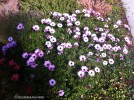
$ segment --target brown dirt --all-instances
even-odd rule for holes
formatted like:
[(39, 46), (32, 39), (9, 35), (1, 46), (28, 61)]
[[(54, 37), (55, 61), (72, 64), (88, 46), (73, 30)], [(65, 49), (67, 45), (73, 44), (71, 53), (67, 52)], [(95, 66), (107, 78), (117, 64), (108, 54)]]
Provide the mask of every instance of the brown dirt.
[(0, 3), (0, 17), (3, 17), (9, 15), (11, 13), (15, 13), (19, 12), (19, 8), (18, 3), (19, 5), (19, 0), (1, 0)]

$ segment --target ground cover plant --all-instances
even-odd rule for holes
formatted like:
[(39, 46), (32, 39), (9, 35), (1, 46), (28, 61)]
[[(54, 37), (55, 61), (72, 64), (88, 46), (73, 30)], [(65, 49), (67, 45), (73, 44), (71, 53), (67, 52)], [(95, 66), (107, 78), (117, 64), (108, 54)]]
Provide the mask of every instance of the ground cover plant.
[[(131, 39), (128, 34), (129, 26), (121, 20), (121, 17), (119, 16), (112, 15), (104, 18), (100, 17), (100, 13), (96, 12), (92, 9), (88, 10), (84, 9), (78, 10), (66, 10), (69, 12), (60, 11), (60, 13), (58, 9), (53, 11), (48, 9), (47, 15), (43, 18), (25, 19), (21, 19), (21, 22), (16, 23), (11, 27), (14, 27), (16, 36), (14, 34), (14, 38), (10, 37), (8, 39), (8, 43), (2, 46), (0, 61), (1, 67), (1, 73), (0, 73), (2, 82), (1, 91), (3, 92), (0, 92), (3, 98), (14, 99), (14, 96), (30, 95), (39, 96), (39, 95), (51, 100), (74, 100), (78, 99), (79, 100), (98, 99), (102, 100), (107, 99), (119, 99), (123, 100), (132, 98), (133, 87), (129, 84), (129, 80), (132, 78), (131, 59), (129, 59), (131, 52), (129, 48), (132, 44)], [(17, 42), (13, 41), (17, 39)], [(4, 71), (7, 74), (3, 74)], [(52, 2), (56, 2), (55, 0)]]

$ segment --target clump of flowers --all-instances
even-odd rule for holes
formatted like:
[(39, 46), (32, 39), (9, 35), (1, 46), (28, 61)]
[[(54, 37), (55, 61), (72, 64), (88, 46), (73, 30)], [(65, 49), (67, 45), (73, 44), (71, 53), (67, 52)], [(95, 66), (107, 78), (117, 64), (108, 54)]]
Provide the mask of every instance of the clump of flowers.
[(9, 37), (8, 39), (8, 43), (7, 44), (2, 46), (2, 50), (3, 54), (5, 54), (7, 50), (16, 46), (17, 45), (16, 41), (13, 40), (13, 37)]
[[(37, 24), (32, 26), (32, 30), (33, 34), (38, 34), (43, 33), (42, 38), (44, 38), (42, 46), (44, 48), (39, 48), (33, 51), (33, 53), (24, 52), (21, 57), (26, 60), (26, 65), (32, 68), (41, 67), (41, 70), (45, 70), (46, 74), (50, 77), (46, 77), (48, 82), (47, 83), (48, 87), (52, 88), (52, 93), (58, 94), (59, 97), (63, 97), (72, 94), (65, 94), (69, 91), (78, 91), (82, 94), (86, 94), (89, 88), (85, 89), (87, 85), (92, 89), (98, 85), (101, 92), (104, 87), (98, 82), (102, 81), (106, 72), (111, 73), (116, 73), (112, 70), (117, 69), (122, 65), (127, 67), (127, 63), (125, 60), (128, 54), (129, 54), (129, 50), (128, 45), (132, 45), (131, 41), (127, 35), (119, 37), (113, 32), (120, 32), (121, 28), (128, 27), (120, 20), (115, 21), (117, 22), (112, 22), (112, 18), (102, 18), (100, 14), (95, 12), (92, 8), (88, 10), (84, 9), (82, 11), (78, 10), (70, 14), (68, 13), (50, 12), (51, 19), (49, 18), (45, 18), (41, 19), (41, 25), (37, 25)], [(82, 23), (81, 20), (87, 18), (92, 21), (95, 20), (103, 24), (101, 25), (96, 25), (92, 26), (93, 23), (87, 25)], [(62, 88), (64, 90), (58, 90)], [(93, 17), (91, 16), (97, 14)], [(112, 28), (113, 30), (109, 29)]]

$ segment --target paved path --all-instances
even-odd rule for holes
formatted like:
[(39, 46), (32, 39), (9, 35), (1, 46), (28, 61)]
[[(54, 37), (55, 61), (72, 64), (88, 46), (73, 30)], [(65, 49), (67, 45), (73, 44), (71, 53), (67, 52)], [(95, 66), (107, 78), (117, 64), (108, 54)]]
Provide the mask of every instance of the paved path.
[(134, 38), (134, 0), (121, 0), (123, 3), (123, 5), (126, 10), (126, 16), (128, 20), (128, 22), (131, 28), (131, 32)]

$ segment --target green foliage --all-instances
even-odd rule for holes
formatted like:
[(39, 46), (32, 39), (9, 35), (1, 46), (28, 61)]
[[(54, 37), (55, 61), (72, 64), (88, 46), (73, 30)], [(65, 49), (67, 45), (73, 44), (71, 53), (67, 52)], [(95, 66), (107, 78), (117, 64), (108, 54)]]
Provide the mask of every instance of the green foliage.
[[(132, 92), (132, 88), (129, 84), (129, 80), (132, 76), (131, 63), (132, 62), (129, 58), (131, 54), (131, 52), (126, 56), (124, 62), (122, 62), (117, 58), (114, 65), (103, 66), (102, 63), (95, 62), (95, 57), (90, 57), (88, 62), (79, 62), (79, 55), (86, 54), (90, 51), (97, 52), (92, 50), (87, 49), (88, 45), (81, 41), (74, 40), (73, 38), (66, 33), (66, 27), (60, 29), (56, 27), (56, 32), (53, 36), (57, 38), (57, 41), (62, 42), (72, 42), (70, 43), (78, 42), (81, 46), (78, 48), (73, 48), (70, 50), (66, 49), (62, 55), (57, 55), (57, 51), (56, 44), (53, 50), (47, 55), (47, 48), (44, 43), (48, 40), (45, 37), (46, 33), (42, 31), (46, 25), (40, 25), (40, 18), (51, 18), (49, 12), (52, 11), (52, 12), (57, 11), (61, 13), (67, 12), (72, 13), (77, 9), (82, 9), (76, 2), (76, 0), (21, 0), (21, 8), (22, 12), (14, 16), (10, 16), (10, 19), (7, 20), (7, 22), (3, 23), (1, 28), (3, 31), (3, 36), (8, 35), (4, 37), (12, 36), (19, 42), (18, 46), (23, 48), (15, 49), (13, 54), (8, 54), (9, 57), (14, 58), (18, 61), (22, 68), (24, 68), (22, 74), (24, 79), (19, 82), (17, 88), (15, 83), (10, 83), (11, 80), (9, 78), (11, 75), (9, 66), (6, 70), (7, 72), (6, 76), (2, 76), (6, 78), (1, 81), (6, 83), (2, 85), (4, 92), (0, 90), (0, 96), (4, 94), (9, 99), (13, 99), (13, 96), (17, 93), (20, 95), (25, 95), (24, 90), (25, 86), (31, 86), (33, 89), (33, 95), (37, 96), (42, 95), (52, 100), (77, 100), (75, 99), (82, 100), (90, 100), (88, 99), (95, 100), (114, 99), (121, 100), (130, 99), (131, 97), (130, 93)], [(125, 41), (123, 41), (125, 34), (129, 32), (122, 26), (120, 26), (121, 31), (117, 31), (117, 29), (113, 28), (113, 24), (119, 19), (121, 19), (121, 15), (120, 11), (122, 8), (118, 6), (113, 6), (113, 14), (107, 17), (112, 17), (112, 21), (108, 22), (109, 28), (111, 33), (122, 40), (119, 45), (123, 46)], [(27, 64), (21, 58), (22, 52), (32, 52), (38, 48), (42, 49), (45, 53), (44, 59), (38, 59), (37, 62), (39, 65), (36, 69), (32, 69), (24, 64)], [(81, 14), (78, 19), (80, 20), (81, 24), (80, 28), (87, 26), (89, 27), (92, 33), (96, 33), (94, 30), (96, 26), (100, 27), (104, 27), (105, 22), (98, 21), (95, 17), (91, 16), (90, 18), (84, 18)], [(81, 79), (76, 75), (82, 65), (88, 66), (89, 69), (94, 69), (97, 65), (102, 71), (91, 78), (88, 74), (85, 78)], [(45, 60), (50, 60), (56, 67), (55, 71), (51, 72), (44, 68), (43, 64)], [(43, 11), (45, 15), (38, 19), (36, 16), (29, 15), (30, 10), (35, 11)], [(16, 31), (16, 27), (20, 21), (24, 24), (24, 30), (20, 31)], [(50, 87), (48, 82), (50, 78), (53, 78), (57, 81), (56, 86)], [(68, 60), (74, 60), (76, 64), (75, 67), (68, 67)], [(64, 97), (59, 97), (57, 92), (59, 89), (63, 89), (65, 93)], [(31, 26), (39, 24), (40, 28), (38, 32), (33, 31)], [(29, 79), (29, 76), (32, 74), (36, 75), (34, 79)], [(114, 5), (114, 0), (106, 0)], [(20, 54), (18, 54), (16, 50), (19, 50)], [(57, 22), (59, 20), (52, 19)], [(4, 71), (0, 67), (1, 72)], [(112, 43), (109, 40), (108, 43)], [(5, 41), (6, 44), (5, 39), (1, 41)], [(15, 56), (14, 53), (17, 53)], [(92, 41), (89, 43), (93, 43)], [(111, 55), (108, 57), (112, 57)], [(6, 77), (8, 80), (7, 82)], [(119, 53), (116, 54), (119, 55)], [(14, 88), (11, 87), (16, 87)]]

